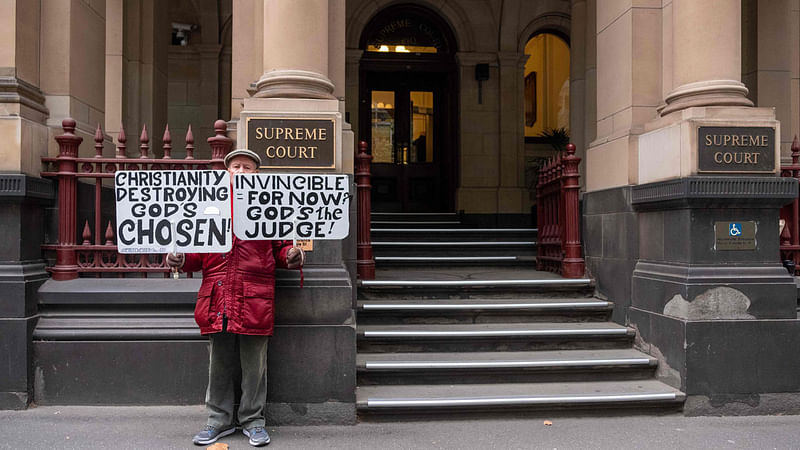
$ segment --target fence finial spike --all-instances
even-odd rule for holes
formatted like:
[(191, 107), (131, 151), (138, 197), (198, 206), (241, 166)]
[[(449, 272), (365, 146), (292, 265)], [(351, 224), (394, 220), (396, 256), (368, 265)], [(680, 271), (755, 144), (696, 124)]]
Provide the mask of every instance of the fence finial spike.
[(114, 230), (112, 226), (111, 221), (109, 221), (107, 227), (105, 234), (105, 245), (113, 245), (114, 234)]
[(142, 132), (140, 138), (140, 142), (143, 143), (149, 143), (149, 139), (146, 127), (146, 123), (144, 124), (143, 125)]
[(83, 240), (82, 245), (90, 245), (91, 241), (91, 231), (90, 229), (88, 220), (86, 220), (85, 225), (82, 232), (82, 236)]
[(94, 137), (95, 145), (95, 158), (102, 158), (104, 135), (100, 123), (98, 123)]
[(186, 142), (187, 144), (191, 143), (192, 144), (194, 143), (194, 139), (192, 131), (192, 127), (191, 124), (189, 124), (186, 136)]

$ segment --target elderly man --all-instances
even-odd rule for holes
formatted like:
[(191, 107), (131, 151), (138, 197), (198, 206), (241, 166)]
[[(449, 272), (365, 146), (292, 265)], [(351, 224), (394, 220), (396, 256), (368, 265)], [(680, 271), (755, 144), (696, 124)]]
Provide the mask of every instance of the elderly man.
[[(301, 249), (292, 247), (291, 241), (242, 241), (234, 235), (231, 252), (223, 254), (169, 254), (166, 261), (169, 265), (187, 272), (202, 270), (203, 278), (195, 308), (195, 319), (203, 335), (209, 335), (209, 379), (206, 397), (208, 415), (207, 426), (193, 437), (193, 444), (205, 446), (235, 431), (237, 417), (252, 446), (268, 445), (270, 438), (265, 428), (267, 350), (268, 338), (273, 334), (274, 311), (275, 267), (282, 267), (291, 269), (303, 267), (304, 255)], [(246, 149), (238, 149), (229, 153), (224, 160), (231, 177), (239, 173), (257, 173), (262, 160), (256, 153)], [(241, 375), (241, 394), (238, 411), (234, 416), (234, 382)]]

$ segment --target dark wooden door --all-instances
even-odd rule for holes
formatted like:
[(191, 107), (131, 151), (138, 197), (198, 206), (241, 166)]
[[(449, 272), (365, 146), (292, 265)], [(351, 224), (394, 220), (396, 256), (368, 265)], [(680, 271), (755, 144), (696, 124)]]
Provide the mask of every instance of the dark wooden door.
[(443, 175), (444, 165), (449, 158), (452, 142), (448, 139), (449, 121), (446, 98), (447, 91), (446, 86), (447, 75), (443, 73), (369, 72), (362, 93), (362, 106), (360, 114), (369, 118), (361, 121), (363, 133), (370, 144), (373, 158), (372, 169), (372, 206), (374, 211), (421, 212), (443, 211), (447, 209), (451, 192), (447, 176)]

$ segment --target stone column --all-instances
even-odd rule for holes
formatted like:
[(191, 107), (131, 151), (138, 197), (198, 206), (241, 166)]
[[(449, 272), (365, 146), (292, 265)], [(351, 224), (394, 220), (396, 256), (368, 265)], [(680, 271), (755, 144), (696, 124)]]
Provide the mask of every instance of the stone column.
[(712, 2), (699, 2), (692, 0), (672, 0), (672, 53), (673, 57), (672, 82), (672, 89), (665, 99), (666, 105), (660, 112), (662, 116), (693, 106), (754, 106), (746, 96), (748, 91), (741, 80), (741, 0), (728, 0)]
[(514, 52), (498, 53), (499, 77), (499, 149), (499, 175), (497, 195), (498, 214), (521, 215), (529, 204), (525, 182), (525, 165), (523, 127), (524, 106), (522, 100), (524, 96), (522, 80), (524, 79), (524, 65), (528, 55)]
[(272, 0), (268, 7), (264, 7), (263, 73), (256, 85), (257, 92), (254, 97), (267, 98), (308, 98), (329, 99), (333, 98), (334, 85), (328, 77), (328, 51), (328, 32), (329, 7), (328, 0)]
[(93, 138), (97, 123), (104, 124), (105, 96), (104, 68), (105, 64), (105, 2), (91, 4), (84, 2), (41, 2), (41, 85), (50, 113), (47, 123), (50, 128), (48, 143), (51, 156), (58, 152), (54, 136), (62, 133), (61, 121), (69, 116), (77, 121), (76, 134), (84, 138), (78, 156), (94, 155)]
[[(343, 121), (345, 93), (345, 0), (270, 0), (261, 4), (246, 0), (234, 5), (234, 19), (248, 14), (252, 17), (263, 17), (263, 23), (246, 23), (250, 31), (263, 30), (263, 60), (259, 67), (260, 76), (243, 100), (243, 108), (239, 114), (237, 146), (248, 147), (261, 155), (265, 173), (312, 172), (316, 174), (348, 174), (352, 186), (354, 138), (349, 125)], [(268, 423), (355, 423), (356, 334), (354, 324), (355, 285), (356, 203), (351, 201), (349, 214), (351, 233), (344, 240), (313, 240), (313, 250), (307, 251), (302, 288), (298, 271), (280, 271), (277, 277), (275, 336), (270, 340), (269, 365)], [(289, 167), (275, 163), (267, 150), (271, 144), (279, 145), (274, 138), (248, 136), (248, 127), (289, 126), (295, 121), (334, 121), (334, 132), (329, 135), (335, 149), (333, 166), (319, 163), (322, 158), (297, 160), (297, 165)], [(234, 33), (234, 66), (239, 57), (248, 58), (236, 48), (259, 48)], [(241, 74), (232, 78), (240, 84), (255, 67), (246, 63)], [(234, 92), (243, 92), (242, 86), (233, 85)], [(315, 374), (309, 377), (297, 377), (301, 374)], [(294, 141), (293, 145), (310, 145)], [(261, 7), (264, 14), (256, 16)]]
[[(664, 101), (659, 117), (644, 124), (644, 132), (638, 138), (638, 182), (626, 193), (638, 234), (636, 266), (630, 279), (631, 305), (627, 312), (630, 325), (638, 329), (639, 346), (660, 359), (658, 377), (687, 393), (686, 414), (711, 414), (742, 413), (735, 402), (744, 395), (762, 392), (760, 400), (749, 404), (750, 412), (767, 413), (799, 407), (798, 384), (788, 385), (781, 381), (782, 374), (793, 372), (797, 362), (773, 344), (776, 334), (789, 341), (800, 336), (796, 319), (797, 287), (779, 260), (779, 208), (797, 196), (797, 181), (776, 176), (779, 154), (780, 128), (773, 108), (753, 108), (741, 79), (741, 1), (733, 0), (707, 2), (673, 0), (664, 4), (662, 44), (664, 67), (662, 74)], [(776, 326), (777, 318), (793, 322), (785, 331)], [(792, 393), (782, 397), (774, 393)]]
[(3, 143), (0, 149), (0, 234), (6, 238), (0, 248), (0, 289), (3, 293), (0, 299), (0, 352), (3, 356), (3, 362), (0, 366), (0, 409), (24, 409), (32, 399), (34, 374), (33, 365), (33, 350), (30, 337), (37, 319), (37, 288), (48, 278), (40, 246), (44, 241), (45, 228), (44, 209), (52, 205), (54, 196), (52, 183), (39, 177), (42, 156), (47, 156), (48, 129), (45, 123), (49, 113), (41, 88), (40, 35), (41, 3), (21, 0), (1, 0), (0, 8), (5, 13), (0, 16), (0, 139)]

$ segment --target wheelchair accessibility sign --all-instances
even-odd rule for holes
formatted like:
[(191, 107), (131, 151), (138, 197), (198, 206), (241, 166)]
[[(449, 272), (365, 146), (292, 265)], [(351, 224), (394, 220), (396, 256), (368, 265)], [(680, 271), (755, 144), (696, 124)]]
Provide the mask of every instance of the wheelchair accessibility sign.
[(740, 250), (756, 250), (756, 221), (738, 221), (736, 222), (715, 222), (715, 242), (714, 249), (719, 251)]

